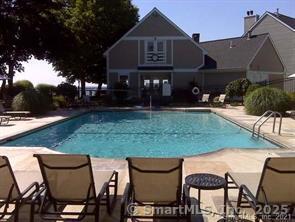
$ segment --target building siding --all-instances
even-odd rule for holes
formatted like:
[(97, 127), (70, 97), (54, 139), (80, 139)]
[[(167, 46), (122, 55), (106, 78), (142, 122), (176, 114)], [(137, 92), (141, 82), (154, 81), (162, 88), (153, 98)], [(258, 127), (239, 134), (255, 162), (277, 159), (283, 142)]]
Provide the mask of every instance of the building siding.
[(272, 44), (270, 39), (267, 39), (260, 50), (259, 51), (250, 65), (250, 70), (260, 71), (279, 72), (283, 74), (284, 71), (284, 67), (280, 60), (280, 59), (275, 50)]
[(173, 53), (173, 64), (175, 69), (187, 68), (194, 69), (195, 69), (202, 65), (203, 63), (204, 56), (202, 50), (194, 45), (191, 41), (187, 40), (174, 40), (173, 45), (174, 46)]
[(280, 55), (285, 66), (287, 75), (290, 74), (295, 73), (295, 32), (291, 30), (267, 14), (264, 19), (258, 24), (254, 28), (252, 31), (252, 34), (256, 34), (269, 33), (273, 41), (276, 48)]
[(109, 68), (112, 69), (136, 69), (138, 64), (138, 41), (130, 40), (123, 40), (115, 47), (110, 51), (109, 56)]
[(174, 72), (173, 75), (173, 88), (177, 90), (180, 89), (189, 89), (190, 87), (190, 82), (195, 81), (198, 75), (198, 73), (196, 72)]
[(200, 81), (199, 85), (202, 86), (203, 90), (209, 92), (224, 92), (226, 85), (232, 81), (237, 80), (235, 79), (245, 78), (246, 76), (246, 72), (228, 72), (224, 71), (226, 72), (215, 72), (205, 73), (199, 76), (198, 82), (199, 81)]
[(155, 11), (152, 15), (145, 19), (145, 21), (128, 34), (128, 37), (144, 37), (163, 36), (183, 36), (183, 34), (177, 29), (168, 22), (161, 16), (157, 13)]

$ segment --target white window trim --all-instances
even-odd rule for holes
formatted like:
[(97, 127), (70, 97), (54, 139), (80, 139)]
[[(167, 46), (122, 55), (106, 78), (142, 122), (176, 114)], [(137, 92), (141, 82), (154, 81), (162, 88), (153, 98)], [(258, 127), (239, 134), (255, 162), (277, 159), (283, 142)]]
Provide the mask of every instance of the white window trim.
[[(152, 38), (144, 41), (144, 63), (145, 65), (149, 64), (149, 65), (153, 64), (158, 65), (166, 65), (167, 63), (167, 40), (154, 38)], [(154, 46), (154, 51), (151, 52), (156, 53), (158, 53), (158, 48), (157, 50), (158, 44), (156, 43), (160, 42), (163, 42), (163, 49), (164, 57), (164, 61), (157, 62), (153, 62), (147, 61), (148, 48), (148, 42), (153, 42)]]

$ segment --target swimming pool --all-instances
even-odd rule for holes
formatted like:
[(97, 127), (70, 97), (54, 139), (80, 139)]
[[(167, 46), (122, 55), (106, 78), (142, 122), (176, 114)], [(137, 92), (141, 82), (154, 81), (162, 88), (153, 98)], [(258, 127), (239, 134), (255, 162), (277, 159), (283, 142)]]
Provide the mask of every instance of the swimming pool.
[(273, 148), (277, 146), (263, 139), (254, 139), (248, 131), (220, 117), (213, 113), (201, 112), (176, 112), (154, 111), (150, 112), (138, 111), (124, 111), (122, 112), (92, 112), (80, 116), (57, 124), (6, 143), (1, 146), (24, 146), (33, 147), (40, 146), (50, 148), (57, 151), (68, 153), (86, 153), (97, 157), (124, 158), (128, 156), (161, 157), (174, 157), (187, 156), (199, 154), (217, 150), (223, 148)]

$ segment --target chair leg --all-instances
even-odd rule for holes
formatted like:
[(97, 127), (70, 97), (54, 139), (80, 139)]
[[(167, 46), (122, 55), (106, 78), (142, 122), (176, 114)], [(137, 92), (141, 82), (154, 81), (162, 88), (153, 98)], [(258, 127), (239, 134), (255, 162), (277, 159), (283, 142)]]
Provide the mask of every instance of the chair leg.
[(101, 203), (96, 203), (95, 212), (95, 222), (99, 222), (99, 213), (100, 208), (99, 204)]
[(34, 219), (35, 207), (34, 203), (31, 203), (30, 208), (30, 222), (34, 222)]
[(18, 222), (19, 220), (19, 200), (17, 200), (15, 204), (15, 211), (14, 218), (14, 222)]

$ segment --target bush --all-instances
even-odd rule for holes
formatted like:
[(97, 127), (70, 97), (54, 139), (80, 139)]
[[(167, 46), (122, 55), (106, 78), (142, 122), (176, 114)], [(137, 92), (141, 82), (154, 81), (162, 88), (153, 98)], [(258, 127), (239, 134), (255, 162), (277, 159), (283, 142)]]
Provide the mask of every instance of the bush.
[(66, 99), (70, 100), (74, 100), (75, 96), (77, 96), (78, 92), (77, 87), (68, 83), (62, 83), (57, 86), (57, 94), (60, 95), (64, 96)]
[(53, 99), (53, 106), (56, 108), (64, 108), (68, 105), (67, 104), (65, 97), (61, 95), (57, 96), (54, 96)]
[(295, 109), (295, 92), (291, 92), (293, 93), (288, 93), (288, 94), (290, 98), (291, 103), (291, 107), (290, 107), (292, 110)]
[(13, 100), (12, 105), (13, 110), (18, 111), (29, 111), (34, 114), (41, 114), (46, 112), (49, 111), (50, 107), (50, 103), (44, 95), (35, 91), (37, 90), (27, 90), (22, 92), (15, 96)]
[(261, 85), (257, 84), (251, 84), (248, 88), (246, 94), (247, 97), (249, 94), (257, 89), (263, 87)]
[(248, 79), (244, 78), (240, 79), (238, 79), (231, 82), (226, 86), (225, 91), (226, 95), (230, 98), (232, 98), (236, 96), (239, 97), (241, 97), (245, 95), (248, 88), (251, 84), (251, 83)]
[(119, 103), (123, 103), (126, 99), (128, 94), (128, 85), (126, 83), (122, 82), (116, 82), (114, 86), (115, 92), (114, 90), (114, 94), (116, 98)]
[(284, 114), (286, 110), (290, 109), (291, 104), (290, 103), (290, 97), (282, 90), (275, 88), (266, 87), (262, 87), (258, 89), (257, 89), (249, 94), (246, 98), (245, 103), (245, 107), (248, 114), (255, 115), (262, 115), (265, 111), (270, 110), (281, 112), (283, 114)]
[(45, 95), (52, 96), (56, 91), (56, 86), (48, 84), (41, 84), (43, 83), (39, 84), (35, 87), (37, 91)]
[(26, 80), (18, 80), (20, 81), (16, 81), (13, 85), (13, 89), (11, 93), (12, 98), (13, 97), (21, 92), (26, 90), (30, 90), (34, 89), (34, 87), (32, 83), (30, 81)]

